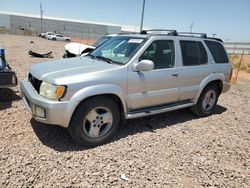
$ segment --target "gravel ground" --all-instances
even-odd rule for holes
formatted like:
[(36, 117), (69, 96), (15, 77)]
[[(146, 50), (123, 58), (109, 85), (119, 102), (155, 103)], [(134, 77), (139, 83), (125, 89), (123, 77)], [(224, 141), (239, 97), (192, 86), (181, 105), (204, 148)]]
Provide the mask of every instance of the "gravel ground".
[[(124, 126), (119, 128), (118, 132), (111, 142), (105, 145), (90, 149), (77, 146), (69, 136), (66, 129), (60, 127), (36, 123), (25, 110), (21, 100), (19, 88), (14, 88), (15, 96), (13, 103), (0, 103), (0, 187), (205, 187), (250, 187), (250, 81), (240, 80), (228, 93), (221, 96), (215, 113), (211, 116), (204, 118), (197, 118), (184, 109), (147, 118), (130, 121)], [(65, 43), (49, 41), (35, 37), (0, 35), (0, 46), (5, 47), (8, 61), (17, 73), (19, 81), (25, 77), (31, 64), (49, 59), (32, 58), (28, 54), (28, 50), (44, 53), (53, 50), (54, 59), (61, 58)]]

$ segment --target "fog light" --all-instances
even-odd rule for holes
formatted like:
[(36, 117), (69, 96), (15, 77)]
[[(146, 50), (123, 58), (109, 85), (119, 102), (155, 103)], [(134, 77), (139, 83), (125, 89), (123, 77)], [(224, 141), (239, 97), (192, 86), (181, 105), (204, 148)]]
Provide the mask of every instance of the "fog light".
[(37, 117), (45, 118), (46, 117), (45, 114), (45, 109), (41, 108), (42, 107), (35, 106), (35, 112)]

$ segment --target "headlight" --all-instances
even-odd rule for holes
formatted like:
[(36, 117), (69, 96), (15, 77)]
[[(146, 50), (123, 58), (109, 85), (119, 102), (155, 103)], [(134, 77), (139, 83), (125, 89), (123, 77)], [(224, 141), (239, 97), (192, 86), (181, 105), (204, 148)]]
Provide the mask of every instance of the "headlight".
[(46, 97), (46, 98), (54, 100), (59, 99), (64, 95), (65, 91), (65, 86), (58, 86), (44, 82), (43, 81), (40, 87), (39, 94), (42, 96)]

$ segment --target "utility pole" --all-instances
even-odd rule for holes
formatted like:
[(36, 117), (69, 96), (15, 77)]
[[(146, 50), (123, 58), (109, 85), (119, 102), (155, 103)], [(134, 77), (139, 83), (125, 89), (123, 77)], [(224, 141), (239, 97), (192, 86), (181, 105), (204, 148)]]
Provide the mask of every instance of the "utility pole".
[(41, 26), (41, 34), (43, 31), (43, 22), (42, 24), (43, 18), (43, 14), (42, 3), (40, 1), (40, 12)]
[(212, 35), (214, 39), (216, 35), (218, 35), (214, 33)]
[(190, 34), (192, 34), (192, 30), (194, 25), (194, 22), (192, 21), (189, 27), (190, 29)]
[(141, 19), (140, 32), (142, 31), (143, 26), (144, 14), (145, 4), (145, 0), (143, 0), (143, 4), (142, 11)]

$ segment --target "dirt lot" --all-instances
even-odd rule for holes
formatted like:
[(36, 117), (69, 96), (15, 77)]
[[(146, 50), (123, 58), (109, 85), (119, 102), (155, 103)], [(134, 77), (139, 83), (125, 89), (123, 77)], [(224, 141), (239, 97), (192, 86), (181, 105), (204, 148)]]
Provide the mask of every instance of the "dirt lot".
[[(204, 118), (196, 118), (186, 109), (137, 120), (129, 121), (124, 127), (120, 127), (114, 139), (108, 144), (91, 149), (82, 148), (77, 146), (68, 135), (67, 130), (56, 126), (51, 126), (35, 122), (25, 110), (21, 100), (19, 87), (14, 88), (15, 94), (15, 100), (11, 103), (0, 103), (0, 187), (200, 187), (204, 186), (219, 187), (250, 187), (250, 81), (240, 80), (229, 92), (220, 97), (216, 111), (212, 116)], [(33, 58), (28, 55), (28, 50), (43, 52), (53, 51), (54, 59), (62, 58), (64, 43), (51, 41), (34, 37), (0, 35), (0, 46), (6, 49), (7, 59), (17, 73), (19, 81), (27, 76), (29, 68), (33, 63), (50, 60), (46, 59)], [(122, 179), (123, 174), (129, 179), (127, 180)]]

